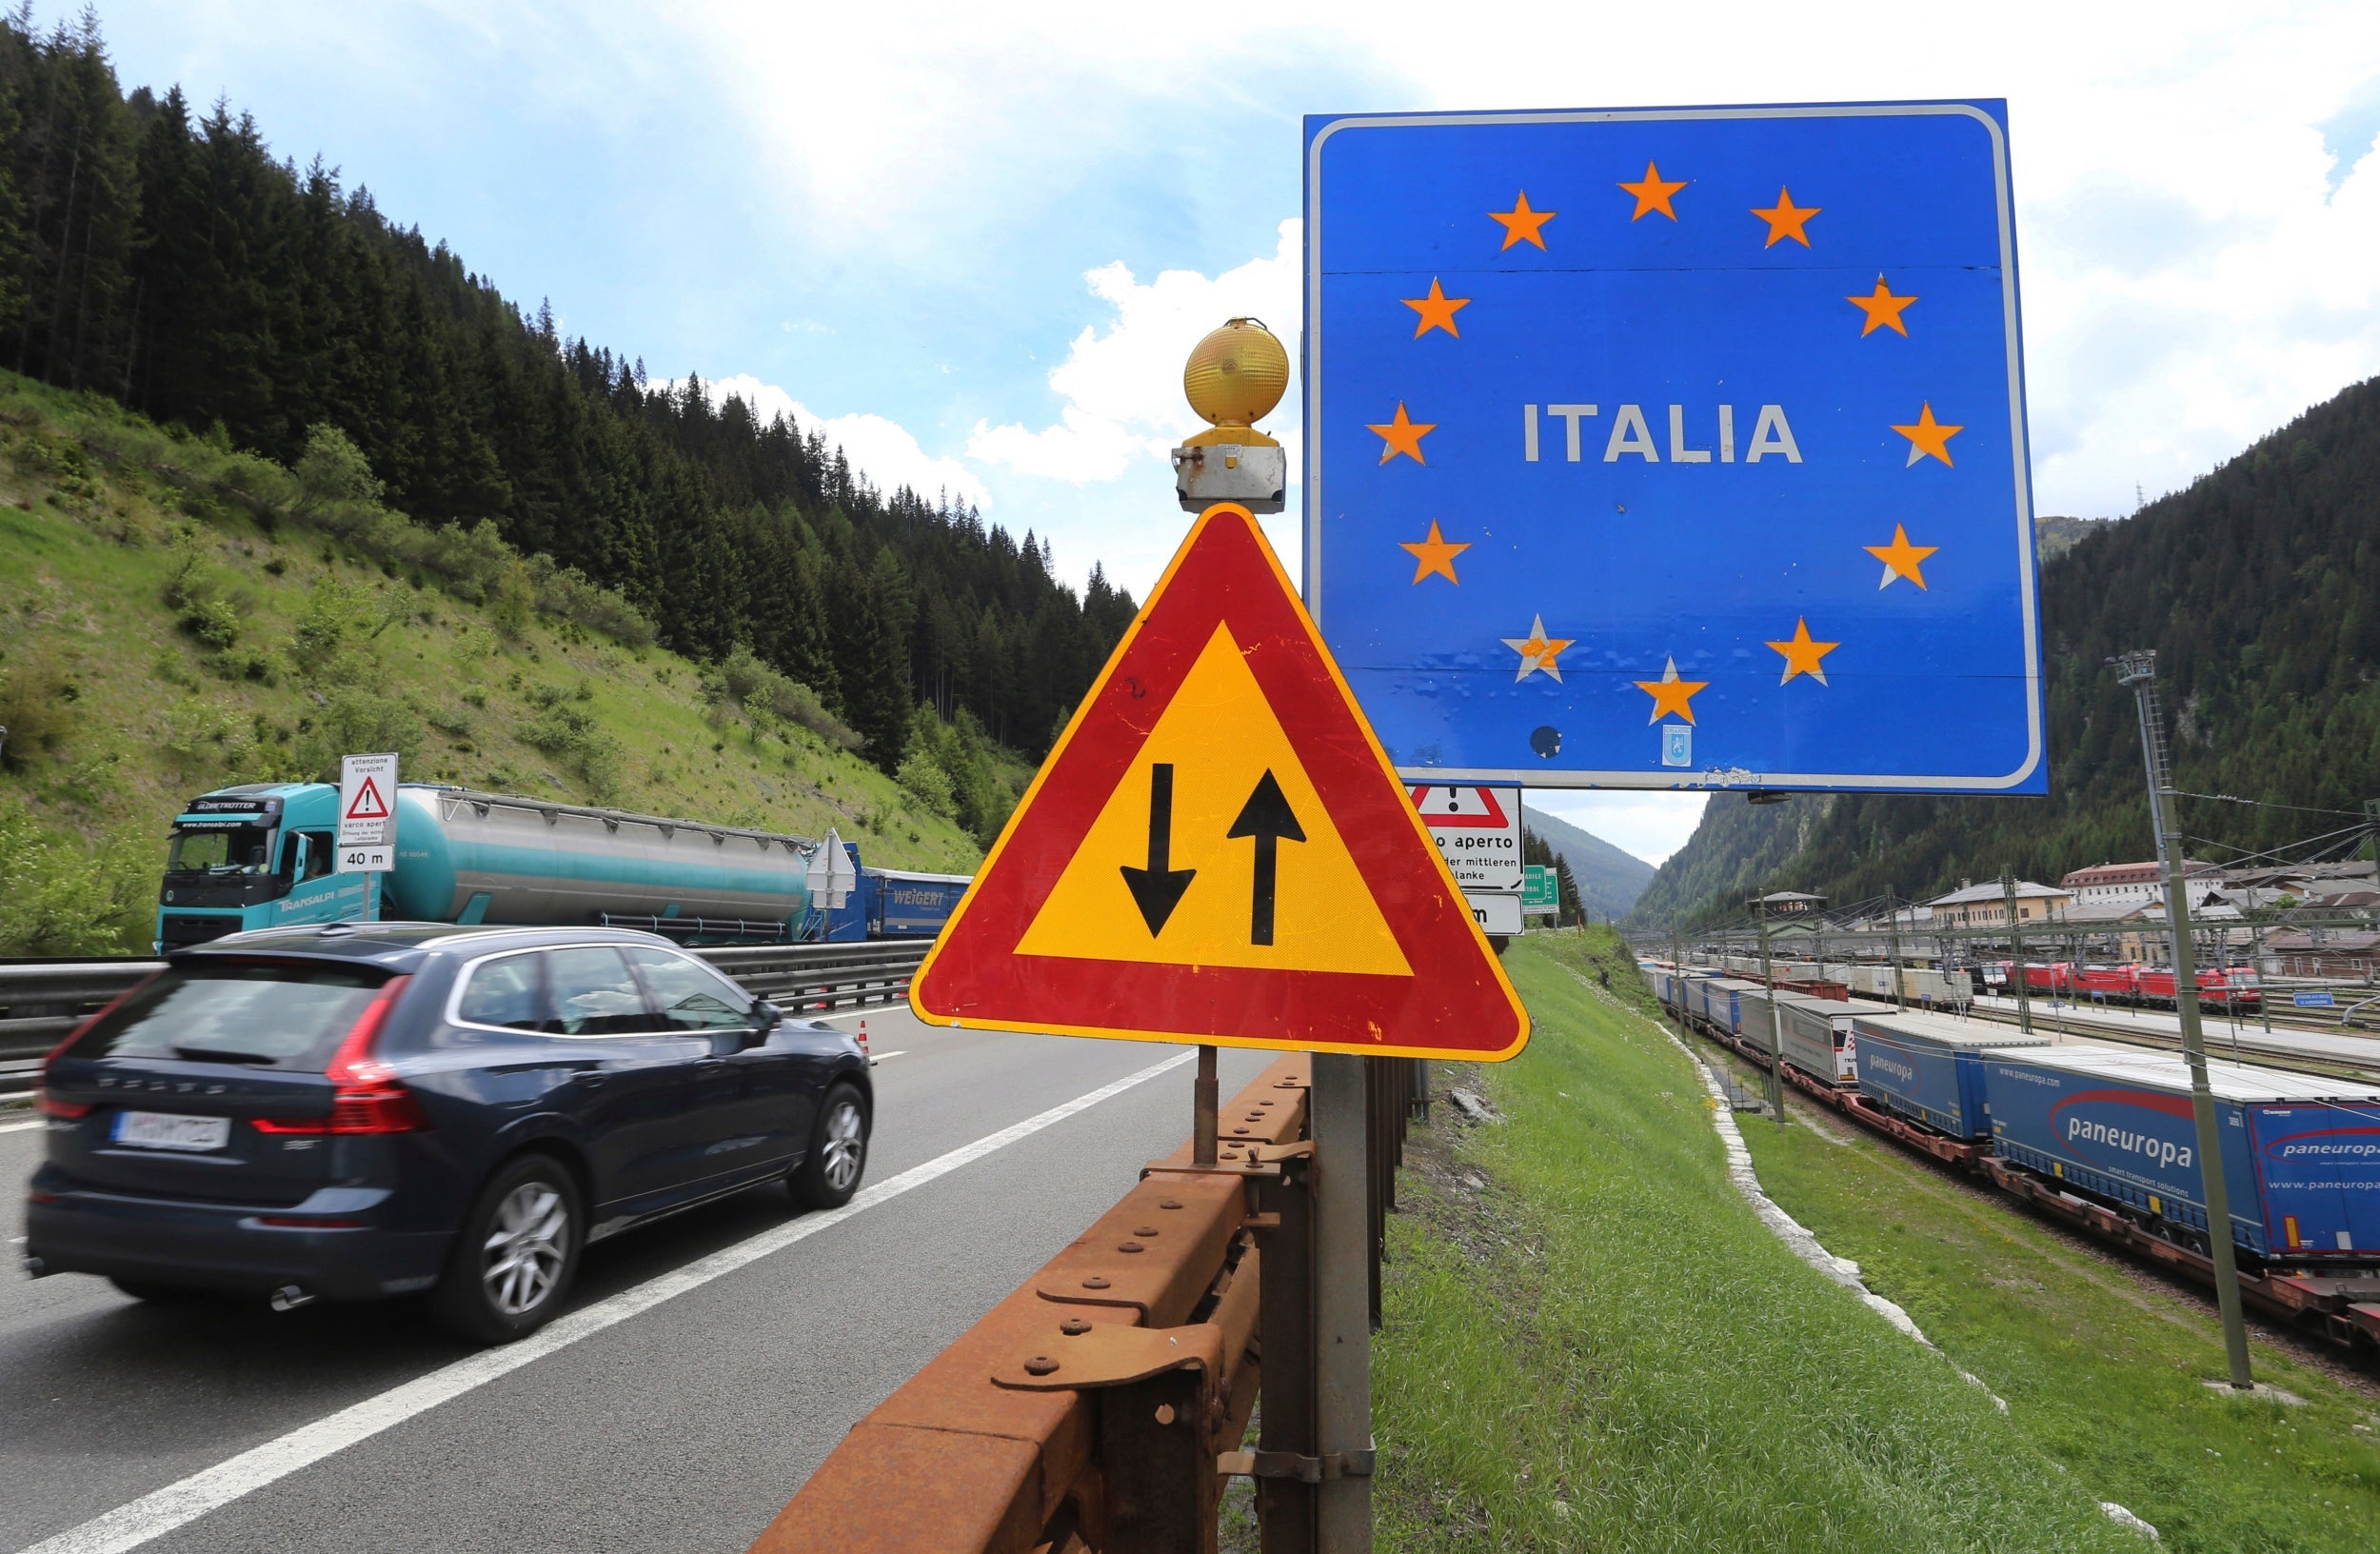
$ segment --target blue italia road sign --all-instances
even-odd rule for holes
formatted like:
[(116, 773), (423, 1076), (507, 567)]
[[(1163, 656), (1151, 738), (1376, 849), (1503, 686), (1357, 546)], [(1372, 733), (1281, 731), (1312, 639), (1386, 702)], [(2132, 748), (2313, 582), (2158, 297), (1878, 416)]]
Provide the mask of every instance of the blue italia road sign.
[(1324, 637), (1393, 760), (1407, 777), (1551, 786), (2038, 793), (2046, 790), (2037, 596), (2005, 104), (1977, 102), (1311, 117), (1306, 122), (1305, 591)]

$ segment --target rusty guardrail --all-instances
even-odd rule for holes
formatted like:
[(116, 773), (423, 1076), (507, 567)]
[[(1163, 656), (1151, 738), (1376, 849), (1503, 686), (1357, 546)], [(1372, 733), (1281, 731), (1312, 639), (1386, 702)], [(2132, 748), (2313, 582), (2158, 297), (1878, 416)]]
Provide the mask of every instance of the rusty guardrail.
[[(751, 1546), (752, 1554), (786, 1554), (818, 1546), (822, 1527), (849, 1554), (1214, 1554), (1221, 1489), (1232, 1474), (1254, 1478), (1265, 1554), (1305, 1554), (1315, 1546), (1317, 1488), (1325, 1478), (1369, 1474), (1370, 1452), (1319, 1456), (1315, 1365), (1313, 1146), (1308, 1136), (1309, 1058), (1283, 1056), (1219, 1110), (1216, 1164), (1197, 1166), (1191, 1143), (1144, 1167), (1140, 1181), (1093, 1225), (861, 1421)], [(1424, 1080), (1409, 1059), (1371, 1062), (1374, 1282), (1396, 1162)], [(1260, 1390), (1264, 1405), (1256, 1448), (1240, 1450)]]
[[(773, 946), (689, 946), (689, 952), (702, 957), (755, 993), (797, 1013), (813, 1014), (902, 1001), (929, 944), (921, 940)], [(0, 1093), (30, 1088), (38, 1060), (92, 1011), (165, 965), (161, 960), (132, 957), (96, 957), (66, 960), (0, 962)]]

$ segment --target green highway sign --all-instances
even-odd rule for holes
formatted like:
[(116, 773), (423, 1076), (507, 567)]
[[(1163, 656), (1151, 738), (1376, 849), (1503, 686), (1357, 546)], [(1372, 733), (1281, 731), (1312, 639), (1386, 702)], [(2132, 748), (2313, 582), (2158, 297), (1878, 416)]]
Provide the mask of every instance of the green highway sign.
[(1525, 866), (1521, 902), (1523, 914), (1536, 913), (1554, 914), (1558, 912), (1558, 898), (1556, 869), (1552, 866)]

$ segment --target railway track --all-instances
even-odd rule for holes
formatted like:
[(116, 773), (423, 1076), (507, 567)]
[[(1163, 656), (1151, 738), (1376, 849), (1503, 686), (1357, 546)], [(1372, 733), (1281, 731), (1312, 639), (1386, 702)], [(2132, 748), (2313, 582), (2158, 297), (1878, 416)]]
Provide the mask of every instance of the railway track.
[[(2380, 1038), (2343, 1034), (2336, 1027), (2276, 1023), (2270, 1035), (2259, 1026), (2232, 1026), (2228, 1018), (2217, 1016), (2203, 1020), (2209, 1054), (2261, 1066), (2317, 1071), (2344, 1077), (2380, 1081)], [(2073, 1006), (2036, 1004), (2032, 1016), (2033, 1028), (2115, 1042), (2159, 1050), (2180, 1050), (2182, 1044), (2178, 1029), (2168, 1031), (2132, 1022), (2076, 1012)], [(1969, 1007), (1970, 1017), (2016, 1026), (2019, 1016), (2012, 1003), (1975, 1001)]]

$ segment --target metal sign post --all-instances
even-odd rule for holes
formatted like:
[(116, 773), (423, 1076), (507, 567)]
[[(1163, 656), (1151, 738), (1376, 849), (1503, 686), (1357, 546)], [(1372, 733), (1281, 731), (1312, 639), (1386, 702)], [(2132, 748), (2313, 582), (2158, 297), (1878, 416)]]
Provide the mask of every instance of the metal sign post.
[(1774, 974), (1766, 897), (1759, 897), (1753, 902), (1758, 927), (1762, 977), (1766, 986), (1766, 1003), (1770, 1016), (1770, 1065), (1767, 1076), (1767, 1094), (1777, 1126), (1785, 1126), (1782, 1082), (1781, 1029), (1781, 1011), (1777, 1004), (1778, 994)]
[(1896, 1007), (1905, 1011), (1907, 1006), (1905, 977), (1899, 946), (1896, 898), (1895, 887), (1888, 886), (1887, 897), (1888, 942), (1894, 998)]
[(2155, 653), (2150, 650), (2125, 654), (2110, 662), (2119, 669), (2119, 683), (2133, 690), (2140, 726), (2153, 830), (2166, 883), (2166, 903), (2172, 940), (2176, 1003), (2191, 1082), (2192, 1106), (2209, 1225), (2209, 1245), (2225, 1338), (2230, 1385), (2244, 1391), (2253, 1387), (2236, 1265), (2220, 1120), (2211, 1089), (2197, 992), (2183, 857), (2184, 844), (2171, 808), (2174, 797), (2155, 686)]
[(2019, 919), (2019, 905), (2013, 874), (2004, 871), (2001, 879), (2005, 906), (2008, 916), (2012, 948), (2012, 971), (2019, 1029), (2029, 1035), (2033, 1030), (2029, 987), (2030, 983)]

